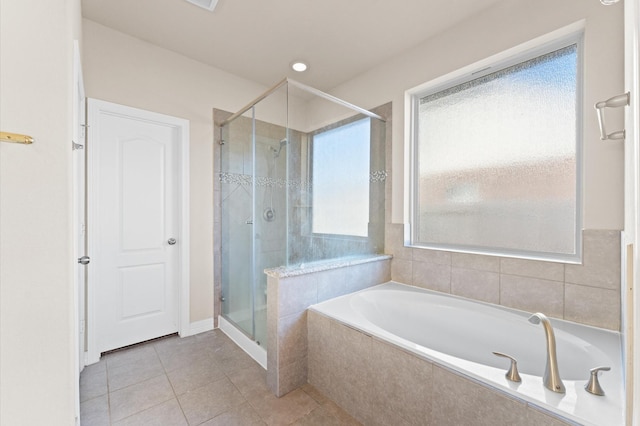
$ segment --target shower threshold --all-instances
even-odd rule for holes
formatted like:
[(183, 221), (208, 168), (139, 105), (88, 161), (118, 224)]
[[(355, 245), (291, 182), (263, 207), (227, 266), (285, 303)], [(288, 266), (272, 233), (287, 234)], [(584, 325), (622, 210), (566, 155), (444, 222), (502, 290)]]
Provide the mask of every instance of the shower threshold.
[(267, 368), (267, 353), (264, 347), (259, 345), (253, 340), (247, 336), (244, 332), (240, 330), (229, 320), (220, 315), (218, 318), (218, 324), (221, 331), (225, 334), (266, 370)]

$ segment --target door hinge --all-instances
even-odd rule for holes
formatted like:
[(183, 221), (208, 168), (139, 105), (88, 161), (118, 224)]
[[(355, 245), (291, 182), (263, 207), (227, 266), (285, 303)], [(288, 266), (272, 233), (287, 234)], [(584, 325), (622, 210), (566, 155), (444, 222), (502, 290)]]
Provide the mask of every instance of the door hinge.
[(72, 150), (76, 150), (83, 149), (84, 147), (84, 145), (75, 143), (72, 139)]

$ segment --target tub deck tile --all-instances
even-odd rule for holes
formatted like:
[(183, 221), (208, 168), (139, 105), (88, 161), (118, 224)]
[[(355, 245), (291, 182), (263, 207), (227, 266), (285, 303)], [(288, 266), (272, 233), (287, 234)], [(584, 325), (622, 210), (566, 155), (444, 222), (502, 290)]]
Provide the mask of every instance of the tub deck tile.
[(545, 413), (536, 408), (535, 409), (532, 405), (528, 405), (527, 409), (526, 426), (566, 426), (571, 424), (561, 420), (550, 414)]
[(373, 414), (378, 424), (398, 424), (398, 416), (408, 424), (430, 424), (433, 393), (432, 383), (433, 379), (432, 364), (409, 354), (404, 351), (377, 339), (373, 339), (372, 354), (372, 370), (375, 375), (375, 380), (372, 380), (372, 387), (369, 391), (372, 395), (372, 402)]
[(472, 424), (477, 426), (515, 425), (522, 424), (522, 419), (526, 418), (526, 403), (502, 395), (438, 366), (434, 366), (433, 373), (433, 384), (435, 391), (433, 395), (432, 412), (433, 423), (440, 426), (457, 426), (465, 424)]

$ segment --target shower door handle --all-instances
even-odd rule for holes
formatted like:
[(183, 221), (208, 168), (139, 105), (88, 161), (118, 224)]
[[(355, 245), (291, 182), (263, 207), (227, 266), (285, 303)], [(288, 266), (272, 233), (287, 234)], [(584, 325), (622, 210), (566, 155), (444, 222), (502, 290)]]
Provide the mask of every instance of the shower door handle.
[(166, 242), (170, 245), (175, 245), (177, 241), (176, 240), (175, 238), (171, 238)]

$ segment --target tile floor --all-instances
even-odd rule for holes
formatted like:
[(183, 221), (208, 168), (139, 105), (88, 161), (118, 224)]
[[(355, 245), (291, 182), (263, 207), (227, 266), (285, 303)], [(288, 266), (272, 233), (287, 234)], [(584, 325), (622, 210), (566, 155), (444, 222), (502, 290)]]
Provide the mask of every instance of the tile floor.
[(80, 378), (81, 414), (81, 426), (120, 426), (129, 425), (167, 426), (198, 425), (208, 426), (231, 425), (245, 426), (260, 425), (360, 425), (357, 421), (310, 385), (306, 385), (280, 398), (276, 398), (266, 387), (266, 372), (218, 329), (184, 339), (172, 336), (104, 355), (99, 363), (85, 367)]

